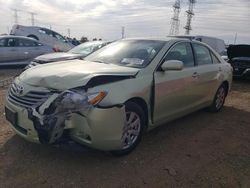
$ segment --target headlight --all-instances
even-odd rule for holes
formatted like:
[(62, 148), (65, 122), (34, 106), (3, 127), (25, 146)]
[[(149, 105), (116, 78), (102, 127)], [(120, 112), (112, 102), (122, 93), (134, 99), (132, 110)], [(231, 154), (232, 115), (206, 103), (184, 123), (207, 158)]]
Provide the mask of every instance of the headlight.
[(103, 91), (98, 92), (94, 93), (88, 93), (80, 91), (75, 91), (67, 90), (59, 95), (56, 100), (52, 103), (56, 113), (67, 112), (75, 112), (80, 110), (89, 108), (94, 106), (101, 102), (103, 99), (107, 94), (107, 92)]

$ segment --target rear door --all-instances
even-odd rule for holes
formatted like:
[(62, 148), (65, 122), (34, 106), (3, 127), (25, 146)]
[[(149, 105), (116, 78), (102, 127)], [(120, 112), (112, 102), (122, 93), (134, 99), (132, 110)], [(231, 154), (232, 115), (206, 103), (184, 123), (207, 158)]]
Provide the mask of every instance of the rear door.
[(6, 40), (7, 39), (3, 38), (1, 39), (0, 40), (0, 62), (5, 62), (7, 59), (9, 55), (8, 54), (8, 48), (6, 46)]
[(29, 60), (34, 58), (44, 53), (41, 50), (41, 48), (36, 41), (31, 40), (27, 39), (19, 39), (18, 41), (20, 53), (24, 53), (23, 54), (25, 60)]
[(5, 38), (4, 47), (2, 47), (3, 55), (2, 59), (0, 60), (3, 62), (9, 62), (14, 61), (12, 62), (20, 61), (20, 59), (22, 59), (19, 49), (18, 44), (18, 39), (13, 37), (13, 38), (11, 37), (9, 38)]
[(222, 74), (222, 70), (221, 63), (210, 50), (209, 48), (202, 44), (193, 42), (195, 43), (191, 44), (193, 45), (194, 52), (196, 63), (196, 65), (198, 69), (197, 71), (199, 79), (198, 91), (201, 98), (201, 102), (204, 103), (210, 102), (219, 86), (219, 81), (223, 75)]
[(197, 95), (198, 82), (197, 71), (197, 67), (195, 66), (192, 48), (190, 42), (181, 42), (173, 46), (167, 54), (162, 63), (166, 60), (179, 60), (183, 62), (184, 66), (183, 70), (177, 71), (163, 71), (159, 68), (154, 74), (155, 88), (155, 95), (154, 118), (154, 122), (157, 124), (176, 117), (188, 112), (190, 109), (195, 108), (198, 104), (201, 96)]

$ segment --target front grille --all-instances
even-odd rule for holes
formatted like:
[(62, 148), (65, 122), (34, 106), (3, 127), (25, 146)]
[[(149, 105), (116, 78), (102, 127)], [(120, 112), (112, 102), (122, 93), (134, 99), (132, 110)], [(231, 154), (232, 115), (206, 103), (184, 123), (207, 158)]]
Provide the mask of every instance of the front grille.
[(26, 94), (22, 96), (18, 94), (18, 89), (16, 85), (14, 84), (13, 83), (10, 89), (9, 88), (8, 96), (8, 100), (12, 103), (19, 106), (24, 107), (34, 107), (39, 105), (46, 101), (52, 94), (53, 93), (42, 91), (30, 91)]

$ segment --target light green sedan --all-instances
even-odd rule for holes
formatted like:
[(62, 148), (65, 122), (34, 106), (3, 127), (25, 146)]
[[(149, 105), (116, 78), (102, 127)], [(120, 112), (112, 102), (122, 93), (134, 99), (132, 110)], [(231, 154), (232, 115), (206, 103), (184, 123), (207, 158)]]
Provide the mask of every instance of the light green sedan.
[(207, 107), (210, 111), (217, 112), (222, 109), (226, 97), (230, 89), (232, 80), (232, 68), (213, 49), (202, 43), (185, 39), (169, 38), (163, 39), (126, 39), (115, 42), (97, 51), (84, 60), (75, 60), (50, 64), (40, 65), (27, 70), (15, 79), (8, 92), (5, 111), (6, 117), (17, 134), (30, 141), (46, 144), (55, 144), (68, 139), (90, 147), (120, 155), (126, 154), (133, 150), (139, 143), (144, 132), (165, 123), (193, 112)]

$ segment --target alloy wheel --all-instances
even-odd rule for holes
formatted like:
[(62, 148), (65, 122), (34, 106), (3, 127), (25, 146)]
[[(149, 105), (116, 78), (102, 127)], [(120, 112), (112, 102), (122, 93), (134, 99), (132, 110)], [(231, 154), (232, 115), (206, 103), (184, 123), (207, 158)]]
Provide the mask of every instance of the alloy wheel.
[(140, 117), (137, 113), (129, 111), (127, 112), (126, 113), (126, 121), (123, 129), (122, 140), (123, 148), (121, 149), (126, 149), (132, 146), (136, 141), (137, 140), (140, 133), (141, 125), (141, 121)]

